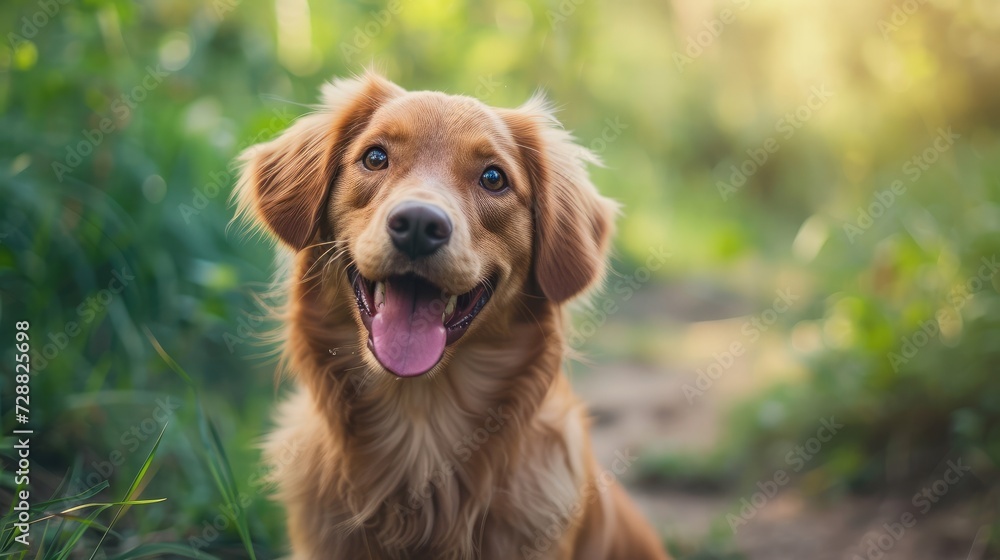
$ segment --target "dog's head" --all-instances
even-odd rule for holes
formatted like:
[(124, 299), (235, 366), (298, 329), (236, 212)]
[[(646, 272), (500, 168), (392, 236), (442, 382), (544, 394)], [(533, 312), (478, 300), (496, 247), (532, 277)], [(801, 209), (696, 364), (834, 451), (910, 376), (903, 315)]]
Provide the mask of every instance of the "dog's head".
[(408, 92), (372, 73), (356, 79), (336, 81), (326, 87), (319, 110), (300, 119), (278, 138), (244, 152), (245, 167), (237, 192), (239, 206), (292, 250), (313, 259), (330, 258), (345, 266), (319, 267), (330, 272), (324, 283), (357, 303), (351, 310), (372, 357), (387, 370), (402, 377), (424, 374), (446, 359), (463, 338), (484, 337), (501, 330), (522, 297), (537, 296), (559, 304), (587, 290), (602, 277), (616, 206), (596, 192), (584, 166), (595, 157), (575, 144), (538, 98), (517, 109), (494, 109), (472, 98), (429, 92)]

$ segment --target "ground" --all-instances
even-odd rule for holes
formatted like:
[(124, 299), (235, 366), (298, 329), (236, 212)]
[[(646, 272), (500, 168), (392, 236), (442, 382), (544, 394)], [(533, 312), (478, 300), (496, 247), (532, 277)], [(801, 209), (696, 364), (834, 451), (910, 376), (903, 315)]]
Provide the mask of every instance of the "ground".
[[(594, 421), (592, 432), (595, 452), (608, 469), (620, 455), (644, 457), (664, 453), (705, 454), (718, 445), (725, 429), (725, 412), (731, 404), (776, 380), (762, 372), (778, 370), (788, 377), (803, 374), (795, 365), (786, 336), (773, 331), (752, 342), (740, 330), (752, 310), (736, 298), (707, 294), (692, 286), (647, 287), (626, 301), (614, 299), (618, 309), (608, 316), (583, 310), (577, 327), (582, 334), (590, 333), (582, 363), (575, 363), (571, 377), (579, 394), (588, 401)], [(640, 506), (667, 539), (682, 546), (688, 558), (745, 558), (749, 560), (984, 560), (987, 531), (980, 518), (981, 504), (959, 503), (935, 508), (893, 539), (882, 527), (896, 520), (911, 507), (905, 497), (844, 496), (824, 504), (808, 503), (791, 483), (734, 532), (726, 521), (728, 513), (738, 513), (742, 498), (749, 496), (755, 489), (733, 488), (710, 489), (648, 483), (639, 479), (638, 468), (629, 468), (620, 477)], [(684, 384), (697, 388), (698, 371), (717, 361), (725, 366), (722, 375), (700, 394), (685, 394)], [(748, 353), (730, 363), (722, 353), (734, 342), (744, 343)], [(736, 553), (730, 556), (705, 551), (710, 541), (720, 541)], [(871, 544), (882, 534), (881, 549)]]

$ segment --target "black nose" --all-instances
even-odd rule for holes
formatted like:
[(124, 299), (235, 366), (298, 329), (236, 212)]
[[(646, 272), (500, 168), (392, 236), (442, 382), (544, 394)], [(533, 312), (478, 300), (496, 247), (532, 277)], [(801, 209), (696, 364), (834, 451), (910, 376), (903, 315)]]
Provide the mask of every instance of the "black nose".
[(427, 256), (433, 253), (449, 241), (453, 229), (452, 224), (447, 214), (440, 208), (434, 205), (422, 202), (411, 201), (402, 203), (393, 209), (388, 216), (387, 225), (388, 232), (396, 248), (412, 259)]

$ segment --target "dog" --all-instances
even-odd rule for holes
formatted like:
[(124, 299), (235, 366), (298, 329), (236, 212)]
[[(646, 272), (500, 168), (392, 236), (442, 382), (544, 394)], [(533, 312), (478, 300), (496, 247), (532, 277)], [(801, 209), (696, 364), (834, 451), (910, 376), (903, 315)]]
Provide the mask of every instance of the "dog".
[(287, 302), (280, 316), (283, 366), (294, 378), (295, 391), (278, 408), (276, 430), (267, 437), (263, 453), (286, 513), (294, 559), (486, 559), (667, 560), (659, 538), (609, 474), (598, 466), (591, 452), (585, 408), (572, 391), (564, 372), (563, 306), (601, 283), (618, 208), (593, 187), (585, 166), (598, 160), (560, 127), (540, 95), (516, 109), (491, 108), (472, 98), (433, 92), (408, 92), (373, 71), (325, 85), (318, 110), (300, 118), (275, 139), (246, 149), (234, 196), (239, 213), (278, 241), (287, 255)]

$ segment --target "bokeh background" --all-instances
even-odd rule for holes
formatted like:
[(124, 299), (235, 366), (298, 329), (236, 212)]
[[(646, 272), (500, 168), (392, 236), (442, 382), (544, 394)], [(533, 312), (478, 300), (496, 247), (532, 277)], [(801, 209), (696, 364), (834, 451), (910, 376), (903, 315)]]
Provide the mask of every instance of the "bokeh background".
[[(277, 557), (284, 553), (283, 518), (261, 483), (256, 442), (271, 424), (270, 409), (286, 387), (275, 385), (272, 349), (259, 344), (273, 269), (271, 246), (229, 227), (234, 156), (244, 147), (274, 136), (312, 104), (322, 82), (373, 66), (404, 87), (471, 95), (496, 106), (516, 106), (540, 88), (560, 107), (559, 119), (607, 163), (592, 173), (601, 190), (624, 204), (610, 286), (593, 308), (578, 308), (571, 342), (581, 357), (570, 365), (573, 382), (593, 406), (595, 447), (604, 464), (629, 456), (623, 480), (679, 559), (1000, 559), (1000, 275), (1000, 4), (993, 0), (624, 0), (319, 2), (306, 0), (26, 0), (0, 4), (0, 335), (2, 446), (0, 553), (14, 558)], [(32, 494), (37, 516), (84, 504), (91, 506), (35, 524), (30, 552), (12, 542), (14, 323), (31, 321)]]

